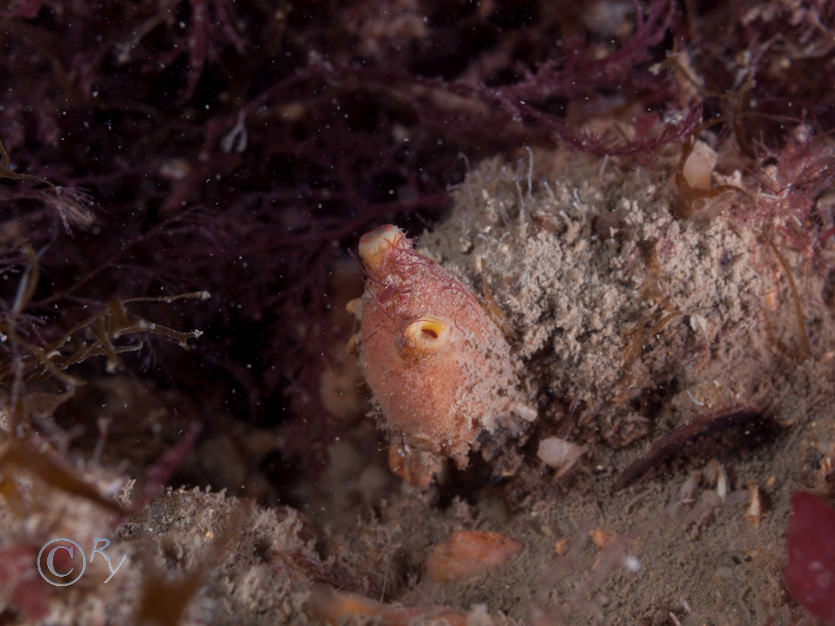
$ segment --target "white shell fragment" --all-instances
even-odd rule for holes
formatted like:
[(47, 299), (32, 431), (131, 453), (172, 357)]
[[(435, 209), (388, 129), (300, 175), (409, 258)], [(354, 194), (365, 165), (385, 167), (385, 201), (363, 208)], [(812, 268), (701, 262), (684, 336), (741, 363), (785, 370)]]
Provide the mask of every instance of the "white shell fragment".
[(748, 522), (755, 526), (760, 524), (762, 516), (762, 508), (760, 494), (758, 486), (753, 483), (748, 483), (749, 497), (749, 505), (746, 511), (745, 517)]
[(729, 492), (729, 482), (727, 472), (722, 464), (717, 459), (713, 458), (708, 463), (706, 469), (706, 473), (708, 480), (713, 481), (715, 478), (717, 494), (723, 501)]
[(557, 437), (550, 437), (540, 440), (537, 453), (537, 456), (548, 466), (558, 470), (557, 474), (561, 475), (570, 469), (582, 455), (586, 452), (587, 448)]

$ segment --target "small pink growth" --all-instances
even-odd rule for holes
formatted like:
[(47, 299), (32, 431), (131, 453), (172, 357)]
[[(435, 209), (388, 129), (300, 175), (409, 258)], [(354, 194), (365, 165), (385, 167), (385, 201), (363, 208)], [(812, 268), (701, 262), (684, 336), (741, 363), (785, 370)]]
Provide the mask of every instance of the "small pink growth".
[(445, 583), (480, 575), (498, 567), (523, 550), (523, 544), (499, 533), (484, 531), (460, 531), (454, 533), (448, 541), (434, 546), (424, 564), (424, 570), (427, 578), (433, 581)]
[(817, 497), (809, 493), (799, 492), (792, 497), (792, 515), (786, 535), (787, 555), (788, 560), (785, 570), (786, 586), (795, 600), (811, 613), (826, 620), (835, 620), (835, 510)]

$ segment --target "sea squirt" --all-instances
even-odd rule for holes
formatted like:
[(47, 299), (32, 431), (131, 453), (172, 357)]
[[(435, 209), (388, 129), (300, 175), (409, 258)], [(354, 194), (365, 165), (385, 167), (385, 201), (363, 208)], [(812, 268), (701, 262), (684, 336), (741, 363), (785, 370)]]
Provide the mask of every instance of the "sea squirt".
[(360, 320), (360, 329), (352, 341), (358, 349), (361, 368), (379, 410), (381, 427), (388, 432), (390, 441), (389, 464), (392, 470), (412, 485), (427, 486), (440, 468), (445, 457), (452, 458), (460, 469), (468, 465), (468, 454), (482, 431), (493, 431), (499, 424), (511, 424), (516, 417), (531, 419), (536, 415), (522, 403), (517, 389), (519, 367), (503, 334), (473, 293), (431, 259), (417, 252), (399, 228), (387, 224), (364, 235), (359, 242), (359, 254), (367, 273), (364, 295), (349, 304), (349, 308)]

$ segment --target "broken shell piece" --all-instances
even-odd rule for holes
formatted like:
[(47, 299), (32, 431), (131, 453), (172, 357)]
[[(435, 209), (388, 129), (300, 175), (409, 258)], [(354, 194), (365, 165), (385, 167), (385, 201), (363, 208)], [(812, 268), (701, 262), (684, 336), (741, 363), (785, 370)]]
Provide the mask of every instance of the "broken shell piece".
[(568, 471), (585, 452), (587, 448), (557, 437), (548, 437), (540, 440), (537, 452), (537, 456), (547, 465), (557, 470), (557, 477)]
[(755, 526), (760, 524), (762, 513), (762, 508), (760, 494), (757, 485), (753, 483), (748, 483), (749, 495), (749, 504), (745, 516), (748, 522)]
[(728, 475), (723, 465), (715, 458), (709, 461), (705, 471), (708, 480), (712, 480), (715, 478), (717, 494), (723, 501), (727, 495), (729, 487)]
[(424, 570), (427, 578), (435, 582), (450, 582), (484, 573), (503, 564), (525, 548), (523, 544), (498, 533), (485, 531), (459, 531), (454, 533), (448, 541), (434, 546), (424, 564)]
[(533, 422), (538, 415), (537, 410), (533, 407), (524, 403), (514, 401), (509, 404), (509, 410), (515, 415), (528, 422)]
[(678, 490), (676, 495), (667, 509), (670, 515), (679, 507), (685, 505), (695, 503), (695, 493), (702, 479), (702, 473), (699, 471), (692, 471)]

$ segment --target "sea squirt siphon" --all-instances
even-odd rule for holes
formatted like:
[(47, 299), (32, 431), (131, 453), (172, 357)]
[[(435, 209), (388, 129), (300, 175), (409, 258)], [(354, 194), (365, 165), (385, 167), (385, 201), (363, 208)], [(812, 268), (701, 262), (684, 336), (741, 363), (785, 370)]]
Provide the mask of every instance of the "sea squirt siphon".
[(493, 431), (499, 424), (510, 424), (515, 418), (533, 419), (535, 413), (523, 405), (517, 388), (519, 367), (503, 334), (473, 293), (434, 261), (414, 250), (402, 230), (392, 225), (382, 226), (361, 237), (358, 250), (367, 274), (364, 294), (347, 307), (359, 318), (359, 331), (351, 341), (358, 350), (361, 367), (380, 413), (380, 426), (388, 433), (390, 442), (389, 463), (391, 470), (413, 485), (428, 486), (446, 458), (452, 458), (460, 469), (468, 465), (468, 454), (481, 431)]

